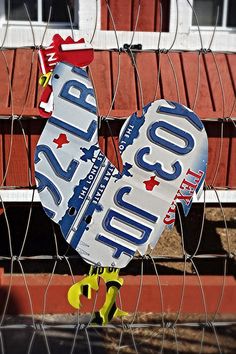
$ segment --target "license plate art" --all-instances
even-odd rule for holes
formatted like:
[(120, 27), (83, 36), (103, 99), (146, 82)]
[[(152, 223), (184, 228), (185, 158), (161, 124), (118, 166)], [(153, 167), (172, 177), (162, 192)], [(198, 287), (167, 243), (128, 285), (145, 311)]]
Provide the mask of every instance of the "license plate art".
[[(203, 124), (194, 112), (179, 103), (162, 99), (146, 104), (140, 117), (135, 112), (125, 121), (119, 136), (119, 146), (123, 167), (119, 172), (100, 149), (98, 141), (98, 121), (94, 89), (85, 67), (93, 60), (93, 49), (82, 40), (74, 42), (71, 38), (64, 40), (56, 34), (50, 47), (40, 50), (40, 63), (44, 76), (42, 82), (46, 86), (40, 105), (40, 112), (48, 119), (35, 151), (35, 175), (40, 199), (47, 216), (60, 225), (63, 237), (80, 255), (85, 261), (92, 265), (89, 275), (84, 279), (83, 283), (73, 285), (68, 294), (69, 301), (74, 307), (80, 308), (80, 293), (91, 298), (91, 289), (97, 290), (99, 276), (107, 283), (107, 297), (103, 308), (95, 314), (93, 323), (106, 324), (111, 318), (125, 315), (115, 304), (116, 294), (123, 282), (117, 271), (126, 266), (137, 252), (141, 255), (145, 254), (149, 248), (154, 248), (165, 227), (172, 227), (174, 223), (176, 203), (181, 203), (186, 216), (190, 210), (193, 196), (201, 191), (205, 179), (208, 153), (207, 137)], [(48, 79), (47, 72), (51, 72)]]

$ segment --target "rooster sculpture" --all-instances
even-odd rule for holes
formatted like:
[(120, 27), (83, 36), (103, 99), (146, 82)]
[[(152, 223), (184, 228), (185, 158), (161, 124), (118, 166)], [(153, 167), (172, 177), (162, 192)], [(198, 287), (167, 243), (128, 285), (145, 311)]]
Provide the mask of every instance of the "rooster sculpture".
[(101, 150), (98, 143), (98, 120), (94, 90), (86, 68), (93, 59), (93, 48), (82, 39), (76, 42), (70, 37), (63, 40), (59, 35), (55, 35), (50, 46), (39, 50), (40, 65), (43, 73), (40, 82), (45, 88), (40, 104), (40, 114), (48, 119), (37, 145), (35, 153), (35, 175), (40, 199), (47, 216), (60, 225), (62, 235), (67, 241), (91, 267), (88, 275), (81, 281), (73, 285), (68, 292), (68, 299), (71, 305), (79, 309), (81, 305), (80, 296), (92, 297), (92, 290), (98, 291), (100, 277), (105, 281), (107, 291), (104, 306), (94, 314), (93, 323), (104, 325), (114, 317), (123, 316), (127, 314), (116, 306), (116, 296), (124, 281), (119, 276), (119, 269), (125, 267), (137, 252), (141, 255), (145, 254), (149, 248), (154, 248), (165, 227), (172, 227), (175, 220), (176, 202), (181, 203), (186, 216), (191, 206), (193, 195), (201, 192), (206, 174), (207, 158), (207, 137), (203, 124), (194, 112), (179, 103), (167, 101), (163, 99), (152, 102), (143, 107), (141, 117), (135, 113), (126, 119), (119, 136), (119, 148), (124, 170), (118, 171)]

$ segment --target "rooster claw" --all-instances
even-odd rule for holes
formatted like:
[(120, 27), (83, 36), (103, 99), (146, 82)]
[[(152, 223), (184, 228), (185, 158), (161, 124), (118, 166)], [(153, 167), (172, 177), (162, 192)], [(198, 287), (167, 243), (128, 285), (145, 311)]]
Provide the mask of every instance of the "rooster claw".
[(81, 305), (80, 297), (83, 295), (89, 299), (91, 299), (92, 295), (92, 289), (96, 291), (98, 291), (99, 286), (98, 285), (98, 275), (94, 274), (96, 275), (89, 275), (77, 283), (73, 284), (70, 288), (68, 292), (68, 301), (72, 307), (77, 308), (75, 309), (80, 309)]
[(106, 294), (105, 301), (103, 305), (100, 310), (95, 312), (94, 316), (91, 322), (93, 324), (101, 325), (105, 325), (114, 318), (119, 317), (126, 316), (128, 313), (118, 308), (116, 304), (116, 297), (120, 288), (123, 284), (123, 279), (119, 277), (119, 269), (108, 267), (98, 267), (96, 268), (91, 266), (90, 270), (89, 275), (77, 283), (71, 286), (68, 292), (68, 301), (74, 308), (79, 309), (81, 306), (80, 298), (82, 294), (91, 300), (92, 294), (92, 289), (98, 292), (99, 286), (98, 277), (101, 277), (104, 281), (106, 285)]

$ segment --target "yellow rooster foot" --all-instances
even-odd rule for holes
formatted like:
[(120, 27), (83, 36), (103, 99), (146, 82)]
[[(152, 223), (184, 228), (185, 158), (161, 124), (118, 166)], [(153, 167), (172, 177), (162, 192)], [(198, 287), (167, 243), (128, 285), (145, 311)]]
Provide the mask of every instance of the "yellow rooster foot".
[(98, 282), (98, 277), (102, 278), (106, 285), (106, 294), (105, 301), (102, 307), (99, 311), (96, 311), (92, 320), (91, 324), (105, 325), (114, 318), (119, 317), (126, 316), (128, 313), (118, 308), (116, 304), (116, 298), (119, 290), (123, 284), (123, 279), (119, 277), (119, 269), (114, 268), (110, 267), (95, 267), (91, 266), (88, 277), (87, 276), (79, 282), (71, 286), (68, 292), (68, 301), (74, 308), (79, 309), (81, 305), (80, 296), (83, 295), (90, 299), (92, 295), (92, 289), (98, 291), (99, 287)]

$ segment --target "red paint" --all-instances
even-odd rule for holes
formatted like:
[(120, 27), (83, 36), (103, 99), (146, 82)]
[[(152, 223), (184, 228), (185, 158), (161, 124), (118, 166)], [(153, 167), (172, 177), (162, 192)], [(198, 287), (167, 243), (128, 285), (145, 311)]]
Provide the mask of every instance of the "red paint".
[[(205, 300), (207, 313), (214, 313), (217, 309), (222, 293), (224, 286), (224, 290), (221, 304), (218, 310), (219, 314), (236, 313), (236, 281), (233, 276), (227, 276), (224, 280), (222, 276), (200, 276), (202, 289), (199, 280), (197, 276), (178, 276), (160, 276), (158, 281), (157, 276), (144, 275), (142, 281), (143, 284), (138, 309), (139, 312), (170, 313), (178, 313), (181, 302), (182, 293), (183, 291), (183, 304), (181, 309), (181, 313), (205, 313), (204, 302)], [(74, 309), (67, 303), (67, 291), (72, 284), (72, 280), (71, 276), (65, 275), (48, 275), (26, 275), (26, 280), (31, 298), (34, 313), (39, 314), (43, 312), (44, 300), (46, 305), (46, 313), (73, 313)], [(29, 299), (25, 286), (23, 275), (13, 275), (9, 304), (7, 308), (7, 313), (16, 314), (31, 314)], [(124, 276), (124, 284), (121, 289), (122, 308), (131, 313), (135, 311), (140, 289), (140, 276)], [(7, 295), (7, 291), (10, 283), (10, 275), (3, 275), (0, 271), (0, 288), (1, 306), (3, 306)], [(82, 305), (81, 312), (92, 312), (94, 301), (94, 297), (90, 301), (85, 298), (81, 298)], [(99, 294), (96, 307), (99, 308), (104, 303), (105, 284), (101, 281)], [(82, 276), (75, 276), (75, 282), (81, 280)], [(161, 291), (163, 298), (163, 307), (161, 301)], [(47, 287), (50, 280), (50, 285), (47, 289)], [(203, 300), (202, 290), (204, 295)]]
[(145, 186), (146, 190), (151, 191), (152, 191), (154, 187), (159, 185), (161, 183), (159, 182), (156, 180), (155, 181), (155, 176), (153, 176), (147, 181), (142, 182), (146, 185)]
[[(219, 79), (212, 54), (204, 54), (206, 59), (200, 58), (200, 77), (198, 95), (196, 99), (195, 95), (198, 81), (198, 66), (199, 54), (195, 52), (184, 52), (180, 53), (174, 52), (155, 54), (157, 53), (137, 53), (135, 58), (142, 85), (144, 104), (163, 97), (169, 100), (178, 100), (178, 90), (180, 102), (193, 109), (195, 101), (195, 110), (201, 119), (223, 117), (223, 112), (226, 118), (232, 112), (231, 116), (235, 116), (236, 108), (233, 109), (234, 101), (234, 90), (236, 54), (215, 54), (215, 58), (220, 70), (225, 96), (224, 113), (223, 110), (222, 93), (219, 87)], [(30, 49), (5, 50), (4, 55), (7, 61), (7, 68), (4, 57), (0, 55), (0, 62), (2, 69), (0, 75), (1, 82), (0, 93), (0, 115), (8, 115), (12, 113), (20, 115), (23, 108), (23, 115), (30, 116), (38, 115), (37, 106), (43, 90), (38, 84), (38, 79), (40, 75), (37, 71), (37, 56), (35, 51)], [(141, 94), (135, 78), (135, 71), (130, 57), (125, 53), (118, 54), (105, 51), (97, 51), (91, 66), (95, 88), (97, 93), (99, 114), (106, 115), (109, 111), (117, 79), (118, 69), (118, 63), (120, 59), (120, 74), (118, 90), (110, 115), (121, 117), (127, 116), (141, 108)], [(8, 72), (12, 83), (14, 104), (12, 106), (9, 83)], [(30, 90), (28, 94), (26, 88), (29, 84)], [(212, 80), (208, 83), (207, 76)], [(177, 85), (175, 78), (173, 68), (177, 79)], [(13, 71), (13, 63), (16, 64)], [(158, 76), (158, 68), (161, 69)], [(25, 99), (26, 103), (24, 108)]]
[[(102, 30), (114, 30), (114, 26), (111, 17), (110, 12), (115, 22), (116, 30), (121, 31), (133, 31), (137, 24), (136, 30), (139, 31), (159, 32), (160, 31), (165, 32), (169, 30), (169, 13), (170, 1), (168, 0), (163, 1), (159, 0), (150, 0), (146, 1), (134, 0), (109, 0), (109, 10), (105, 0), (101, 0), (101, 26)], [(160, 7), (162, 6), (162, 12)], [(138, 17), (138, 23), (137, 20), (137, 15)]]
[(63, 148), (61, 147), (65, 144), (68, 144), (69, 143), (69, 139), (68, 141), (66, 134), (62, 133), (61, 133), (57, 139), (56, 138), (54, 139), (53, 140), (54, 143), (57, 144), (57, 149), (59, 148)]
[(47, 47), (39, 50), (39, 55), (41, 68), (43, 73), (46, 73), (53, 70), (55, 66), (58, 62), (66, 62), (78, 67), (88, 66), (92, 61), (94, 57), (93, 51), (92, 47), (88, 48), (87, 49), (84, 45), (84, 49), (78, 50), (68, 49), (64, 49), (63, 46), (69, 45), (76, 46), (76, 44), (81, 44), (82, 46), (85, 42), (84, 38), (82, 38), (77, 41), (75, 41), (69, 36), (64, 40), (59, 34), (55, 34), (53, 37), (52, 43)]
[(39, 103), (39, 108), (38, 106), (40, 116), (44, 118), (48, 118), (52, 115), (52, 111), (53, 107), (52, 104), (50, 107), (49, 103), (50, 99), (51, 101), (53, 96), (52, 89), (52, 88), (50, 84), (48, 84), (44, 90), (42, 94), (41, 99)]
[[(69, 35), (65, 40), (58, 34), (53, 36), (52, 43), (47, 47), (39, 50), (39, 59), (41, 70), (44, 74), (53, 70), (55, 66), (58, 62), (66, 62), (74, 66), (79, 67), (83, 67), (88, 65), (93, 61), (94, 55), (93, 48), (87, 43), (88, 49), (85, 45), (85, 40), (82, 38), (75, 42)], [(48, 105), (49, 100), (53, 101), (52, 100), (52, 89), (51, 84), (48, 84), (44, 91), (43, 91), (41, 99), (39, 103), (39, 113), (41, 117), (48, 118), (51, 116), (53, 107), (52, 103)], [(79, 44), (81, 49), (76, 49)]]
[[(43, 89), (38, 83), (39, 74), (37, 65), (38, 59), (36, 53), (30, 49), (15, 50), (4, 50), (4, 57), (0, 54), (0, 62), (2, 69), (0, 73), (1, 84), (0, 89), (0, 115), (4, 116), (14, 114), (29, 116), (38, 116), (38, 105)], [(94, 60), (91, 65), (92, 76), (97, 95), (99, 115), (107, 115), (119, 117), (126, 117), (138, 110), (141, 106), (141, 98), (138, 86), (135, 81), (135, 71), (129, 56), (124, 53), (120, 54), (121, 73), (117, 93), (113, 107), (110, 112), (111, 103), (117, 79), (119, 54), (106, 51), (96, 51)], [(206, 183), (218, 188), (223, 187), (236, 188), (236, 130), (232, 123), (224, 123), (222, 128), (222, 122), (210, 122), (205, 124), (208, 136), (209, 148), (209, 157)], [(136, 53), (136, 61), (142, 86), (144, 104), (164, 96), (169, 99), (176, 100), (176, 84), (171, 66), (166, 53), (144, 53)], [(189, 107), (193, 109), (198, 75), (198, 53), (186, 52), (179, 53), (171, 51), (168, 55), (174, 66), (180, 95), (180, 102), (186, 103)], [(206, 82), (200, 75), (199, 90), (201, 94), (202, 103), (200, 109), (197, 98), (196, 111), (201, 119), (222, 117), (223, 113), (221, 90), (216, 89), (218, 79), (213, 76), (218, 74), (214, 67), (213, 56), (208, 53), (205, 69), (213, 68), (211, 73), (205, 71), (214, 82), (210, 83), (212, 87), (210, 92), (202, 88)], [(14, 152), (11, 156), (10, 167), (8, 171), (7, 185), (28, 186), (28, 163), (22, 133), (19, 129), (14, 130), (18, 122), (14, 125), (13, 140)], [(236, 54), (226, 54), (216, 53), (215, 58), (220, 70), (225, 96), (225, 116), (236, 116), (236, 104), (234, 110), (234, 84), (236, 77), (234, 68), (236, 63)], [(7, 164), (10, 144), (10, 121), (0, 122), (0, 176), (4, 175)], [(113, 142), (117, 145), (120, 125), (112, 122), (111, 126), (114, 139), (111, 138), (107, 128), (102, 130), (100, 141), (103, 150), (117, 166), (117, 160)], [(31, 122), (22, 121), (27, 133), (27, 139), (36, 141), (41, 133), (43, 124), (35, 120)], [(209, 101), (209, 94), (213, 95), (213, 101), (217, 103), (215, 112)], [(14, 87), (13, 102), (11, 100), (9, 78)], [(19, 161), (23, 161), (23, 175), (18, 167)], [(31, 150), (30, 155), (34, 155), (34, 145), (30, 144)], [(25, 87), (29, 85), (30, 91), (26, 94)], [(158, 83), (158, 68), (160, 68), (160, 79)], [(13, 69), (14, 61), (18, 64)], [(31, 171), (33, 171), (33, 164), (31, 163)], [(220, 138), (223, 130), (223, 139)], [(218, 173), (216, 170), (219, 162)], [(7, 129), (3, 128), (6, 123)], [(118, 165), (122, 166), (121, 160)], [(216, 171), (218, 175), (214, 178)], [(21, 172), (21, 176), (16, 175)]]
[[(24, 130), (25, 136), (23, 134), (21, 127), (16, 120), (13, 124), (14, 130), (14, 135), (11, 134), (11, 122), (6, 120), (1, 122), (1, 133), (3, 138), (2, 141), (3, 148), (2, 152), (3, 154), (2, 158), (3, 162), (3, 166), (5, 166), (4, 175), (5, 176), (4, 183), (5, 186), (29, 186), (29, 167), (27, 151), (26, 146), (28, 143), (28, 136), (29, 132), (28, 127), (24, 126)], [(7, 175), (6, 173), (7, 168)]]

